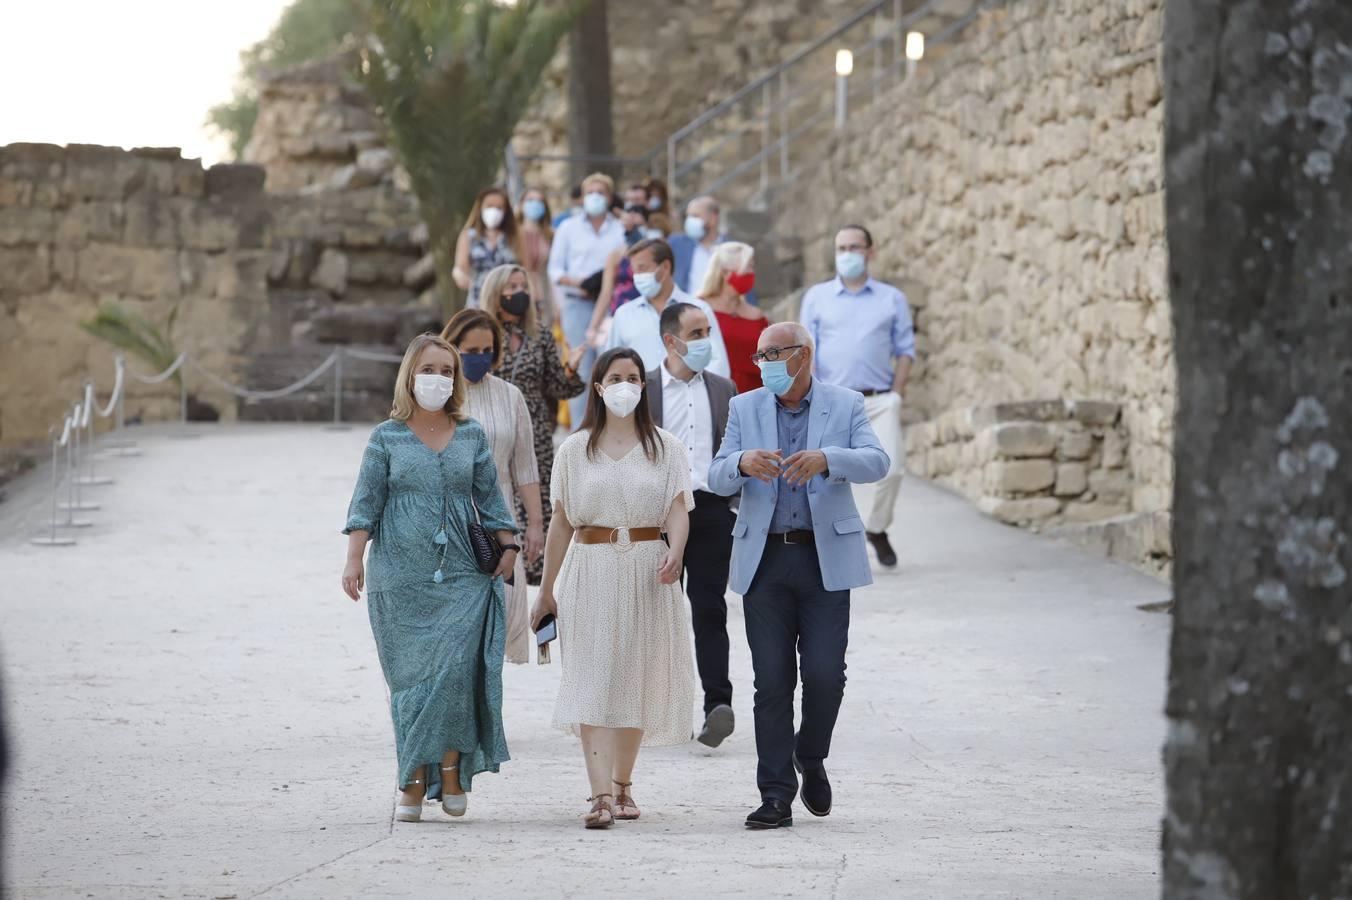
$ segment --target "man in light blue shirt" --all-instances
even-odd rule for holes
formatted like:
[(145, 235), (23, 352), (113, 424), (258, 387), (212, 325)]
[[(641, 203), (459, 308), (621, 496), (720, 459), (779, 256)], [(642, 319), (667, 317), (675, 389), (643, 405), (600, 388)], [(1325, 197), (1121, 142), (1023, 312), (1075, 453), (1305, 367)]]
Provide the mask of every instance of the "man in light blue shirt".
[[(587, 332), (595, 306), (596, 297), (589, 297), (580, 289), (583, 282), (604, 269), (611, 252), (625, 245), (624, 226), (609, 212), (614, 182), (607, 174), (595, 173), (583, 180), (583, 214), (568, 219), (559, 225), (553, 240), (548, 261), (548, 273), (560, 299), (561, 326), (569, 348), (587, 345)], [(568, 401), (571, 425), (575, 428), (582, 422), (589, 391)], [(584, 384), (588, 383), (596, 356), (595, 349), (588, 346), (576, 370)]]
[(713, 355), (706, 371), (730, 378), (730, 364), (716, 316), (705, 300), (688, 295), (677, 288), (673, 276), (673, 255), (670, 246), (662, 239), (645, 239), (632, 246), (628, 253), (639, 297), (621, 306), (615, 313), (612, 320), (606, 350), (622, 347), (632, 348), (641, 355), (647, 372), (655, 372), (668, 354), (660, 330), (660, 315), (668, 303), (676, 302), (690, 304), (700, 309), (709, 319)]
[(864, 226), (852, 225), (842, 228), (835, 237), (837, 278), (810, 287), (802, 299), (800, 319), (816, 343), (816, 376), (823, 381), (855, 390), (865, 395), (865, 409), (875, 433), (891, 460), (891, 469), (879, 483), (856, 486), (857, 502), (865, 517), (867, 536), (882, 566), (896, 566), (897, 559), (886, 532), (892, 521), (904, 469), (904, 445), (901, 428), (901, 410), (906, 385), (915, 356), (914, 325), (906, 298), (900, 289), (872, 278), (867, 270), (874, 253), (872, 236)]

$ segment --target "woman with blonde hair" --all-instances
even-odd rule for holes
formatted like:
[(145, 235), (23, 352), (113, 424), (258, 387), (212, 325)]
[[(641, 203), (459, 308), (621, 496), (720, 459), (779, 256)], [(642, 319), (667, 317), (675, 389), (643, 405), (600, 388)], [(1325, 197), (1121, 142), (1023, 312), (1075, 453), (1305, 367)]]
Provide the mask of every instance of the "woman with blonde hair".
[(518, 664), (529, 663), (531, 642), (525, 564), (535, 562), (542, 552), (544, 536), (539, 479), (530, 416), (524, 396), (517, 387), (492, 374), (501, 361), (503, 332), (495, 318), (483, 310), (463, 310), (454, 315), (440, 334), (460, 353), (463, 373), (468, 384), (465, 411), (486, 431), (497, 467), (499, 485), (506, 503), (512, 507), (515, 498), (525, 510), (524, 557), (519, 556), (506, 593), (507, 616), (506, 661)]
[(456, 244), (455, 265), (451, 274), (457, 286), (468, 292), (466, 307), (477, 308), (481, 284), (487, 273), (499, 265), (516, 263), (525, 258), (525, 250), (509, 198), (503, 189), (495, 187), (489, 187), (480, 191)]
[(757, 351), (760, 333), (771, 324), (763, 310), (745, 300), (754, 287), (754, 249), (745, 243), (725, 242), (714, 247), (699, 295), (714, 310), (729, 358), (731, 377), (740, 393), (754, 390), (762, 386), (759, 368), (750, 359)]
[[(485, 431), (465, 414), (466, 388), (458, 352), (440, 337), (426, 333), (414, 338), (405, 353), (396, 379), (391, 417), (374, 428), (367, 444), (343, 532), (350, 536), (341, 587), (354, 602), (367, 587), (369, 617), (389, 696), (396, 741), (400, 797), (394, 813), (397, 821), (418, 822), (425, 799), (440, 800), (447, 815), (464, 816), (473, 775), (494, 771), (509, 758), (501, 718), (505, 617), (502, 578), (511, 574), (520, 548), (511, 542), (517, 528), (498, 488), (497, 469)], [(505, 549), (494, 573), (479, 570), (470, 540), (470, 525), (478, 521)], [(371, 542), (369, 585), (362, 555)]]
[[(493, 270), (485, 278), (481, 292), (482, 310), (496, 319), (504, 331), (499, 362), (495, 371), (498, 377), (521, 390), (531, 418), (543, 513), (542, 526), (547, 530), (552, 512), (549, 489), (555, 450), (554, 441), (559, 403), (583, 393), (585, 387), (576, 369), (587, 346), (581, 345), (573, 349), (566, 361), (561, 358), (559, 346), (550, 332), (538, 324), (536, 306), (531, 297), (532, 285), (525, 268), (508, 264)], [(541, 559), (529, 560), (526, 569), (528, 584), (538, 584), (541, 576)], [(518, 495), (517, 520), (529, 520), (528, 512)]]

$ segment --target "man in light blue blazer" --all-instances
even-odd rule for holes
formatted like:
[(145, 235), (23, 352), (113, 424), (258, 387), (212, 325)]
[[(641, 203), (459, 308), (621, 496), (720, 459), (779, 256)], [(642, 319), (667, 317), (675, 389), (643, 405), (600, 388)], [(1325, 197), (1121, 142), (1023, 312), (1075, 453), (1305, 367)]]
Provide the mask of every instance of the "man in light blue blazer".
[[(889, 472), (890, 460), (868, 422), (862, 394), (812, 378), (814, 350), (809, 332), (797, 323), (780, 323), (761, 332), (756, 358), (765, 387), (735, 397), (720, 449), (709, 470), (709, 491), (726, 496), (741, 493), (740, 509), (734, 526), (730, 586), (744, 597), (744, 615), (755, 675), (754, 719), (759, 763), (757, 777), (763, 803), (745, 822), (751, 829), (792, 826), (792, 802), (799, 789), (795, 769), (803, 774), (801, 799), (808, 811), (821, 817), (831, 812), (832, 793), (824, 766), (843, 693), (851, 589), (872, 583), (862, 523), (850, 485), (877, 482)], [(801, 728), (795, 736), (793, 700), (800, 661), (803, 680)]]

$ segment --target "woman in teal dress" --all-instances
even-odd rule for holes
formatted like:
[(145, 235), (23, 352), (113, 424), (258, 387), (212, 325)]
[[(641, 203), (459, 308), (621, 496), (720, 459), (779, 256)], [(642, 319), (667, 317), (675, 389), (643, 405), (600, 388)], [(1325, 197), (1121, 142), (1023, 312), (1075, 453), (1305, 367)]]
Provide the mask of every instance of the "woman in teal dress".
[[(506, 616), (502, 577), (511, 573), (520, 548), (511, 543), (516, 528), (497, 481), (497, 468), (484, 429), (463, 414), (466, 392), (457, 351), (439, 337), (425, 333), (411, 341), (398, 372), (391, 417), (374, 428), (364, 453), (344, 532), (350, 539), (342, 582), (345, 591), (355, 602), (367, 580), (362, 555), (370, 538), (368, 610), (379, 657), (389, 690), (398, 761), (398, 821), (419, 821), (424, 799), (440, 799), (448, 815), (464, 815), (473, 775), (496, 770), (508, 756), (501, 715)], [(479, 572), (468, 542), (468, 526), (477, 519), (507, 549), (494, 576)]]

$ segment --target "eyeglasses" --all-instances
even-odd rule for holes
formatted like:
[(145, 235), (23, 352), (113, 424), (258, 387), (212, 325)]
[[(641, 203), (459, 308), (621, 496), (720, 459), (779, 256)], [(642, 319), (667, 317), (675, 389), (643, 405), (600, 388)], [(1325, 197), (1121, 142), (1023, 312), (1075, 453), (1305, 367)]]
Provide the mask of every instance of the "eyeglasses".
[(766, 361), (775, 362), (793, 355), (790, 351), (794, 351), (801, 348), (806, 345), (792, 345), (782, 348), (768, 348), (764, 351), (753, 354), (751, 358), (752, 362), (757, 365)]

